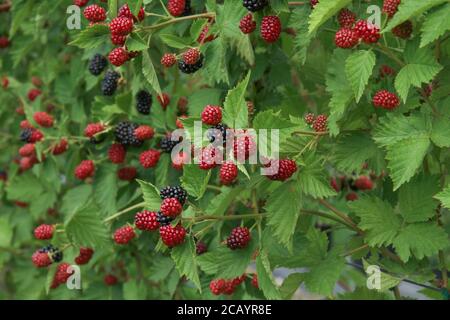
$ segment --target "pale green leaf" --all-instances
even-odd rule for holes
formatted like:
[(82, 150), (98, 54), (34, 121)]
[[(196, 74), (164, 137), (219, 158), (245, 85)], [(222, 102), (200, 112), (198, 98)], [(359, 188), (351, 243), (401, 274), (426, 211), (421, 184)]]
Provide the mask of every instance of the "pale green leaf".
[(117, 170), (116, 166), (112, 165), (102, 165), (97, 171), (95, 175), (94, 184), (94, 198), (102, 213), (105, 216), (115, 213), (117, 210), (116, 201), (118, 190), (118, 180), (116, 170)]
[(347, 6), (351, 3), (351, 0), (321, 0), (313, 9), (309, 19), (309, 33), (311, 34), (314, 32), (323, 24), (329, 19), (339, 12), (339, 10)]
[(441, 148), (446, 148), (450, 147), (450, 130), (449, 119), (445, 117), (439, 117), (434, 120), (431, 135), (431, 139), (434, 144)]
[(159, 95), (163, 94), (162, 93), (161, 89), (154, 66), (152, 62), (149, 54), (148, 51), (143, 51), (142, 54), (142, 72), (145, 78), (151, 86), (157, 93)]
[(442, 203), (442, 204), (445, 208), (450, 209), (450, 185), (448, 185), (440, 192), (433, 197), (437, 199)]
[(205, 191), (211, 175), (211, 170), (201, 170), (197, 164), (185, 164), (183, 167), (183, 175), (181, 179), (181, 183), (183, 188), (191, 195), (199, 199), (202, 197)]
[(425, 19), (421, 29), (421, 39), (420, 48), (424, 47), (435, 40), (444, 35), (446, 31), (450, 30), (450, 19), (447, 18), (450, 17), (450, 4), (446, 4), (445, 6), (434, 12), (428, 15)]
[(158, 211), (160, 207), (161, 201), (162, 201), (160, 195), (158, 188), (152, 184), (148, 182), (140, 180), (136, 180), (140, 185), (145, 203), (145, 207), (149, 210), (154, 211)]
[(79, 33), (75, 39), (68, 44), (71, 45), (76, 46), (83, 49), (96, 48), (105, 43), (109, 41), (110, 33), (108, 26), (100, 24), (96, 24), (92, 26), (85, 29)]
[(230, 128), (247, 128), (248, 124), (248, 110), (246, 102), (245, 97), (246, 90), (250, 79), (251, 72), (248, 72), (246, 77), (234, 88), (229, 91), (227, 95), (224, 103), (223, 122), (227, 124)]
[(192, 281), (201, 292), (200, 278), (199, 280), (196, 251), (196, 246), (192, 237), (189, 237), (183, 245), (178, 246), (174, 247), (171, 251), (171, 256), (175, 263), (176, 267), (180, 274), (186, 276), (186, 278)]
[(349, 81), (353, 90), (355, 96), (356, 102), (360, 102), (359, 101), (363, 94), (366, 86), (373, 71), (376, 61), (376, 57), (373, 51), (365, 50), (361, 50), (353, 53), (347, 58), (345, 66), (346, 74), (347, 78)]
[(263, 292), (265, 297), (270, 300), (277, 299), (281, 299), (281, 295), (279, 291), (273, 276), (270, 264), (266, 250), (261, 250), (258, 255), (256, 259), (256, 267), (258, 279), (258, 283), (259, 287)]

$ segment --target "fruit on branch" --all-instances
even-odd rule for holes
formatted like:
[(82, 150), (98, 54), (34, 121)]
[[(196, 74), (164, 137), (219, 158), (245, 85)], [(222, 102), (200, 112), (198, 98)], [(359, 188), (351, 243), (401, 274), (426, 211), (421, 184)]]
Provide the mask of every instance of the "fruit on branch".
[(282, 159), (278, 160), (272, 160), (267, 164), (265, 166), (266, 170), (265, 171), (267, 178), (271, 180), (284, 181), (288, 179), (297, 171), (297, 167), (296, 162), (290, 159)]
[(201, 119), (204, 124), (210, 125), (215, 126), (213, 125), (218, 125), (222, 120), (222, 109), (220, 106), (208, 105), (203, 109), (203, 110), (201, 114)]
[(167, 8), (170, 14), (175, 17), (182, 16), (185, 11), (186, 4), (186, 0), (168, 0), (167, 4)]
[(112, 44), (119, 46), (121, 46), (125, 45), (126, 40), (127, 36), (121, 35), (111, 34), (111, 40)]
[(32, 256), (32, 263), (38, 268), (43, 268), (48, 266), (52, 264), (52, 261), (49, 256), (48, 253), (39, 251), (34, 252)]
[(178, 67), (180, 71), (187, 74), (191, 74), (196, 72), (202, 68), (203, 66), (203, 62), (204, 58), (203, 54), (200, 54), (200, 56), (198, 60), (195, 64), (190, 65), (185, 63), (182, 59), (178, 61)]
[(95, 135), (105, 130), (105, 126), (101, 123), (100, 122), (98, 123), (91, 123), (87, 125), (84, 131), (84, 135), (87, 137), (91, 138)]
[(181, 142), (181, 137), (177, 142), (176, 140), (172, 140), (172, 137), (170, 133), (161, 139), (161, 140), (159, 144), (161, 150), (167, 153), (171, 153), (174, 147)]
[(327, 130), (327, 124), (328, 120), (327, 116), (322, 114), (317, 116), (313, 123), (313, 129), (317, 132), (326, 132)]
[(153, 231), (158, 229), (160, 225), (158, 221), (157, 220), (157, 213), (146, 210), (142, 210), (144, 211), (138, 212), (135, 216), (135, 222), (134, 222), (137, 229), (144, 231)]
[(399, 106), (400, 102), (399, 98), (395, 94), (390, 92), (386, 90), (379, 90), (373, 97), (372, 101), (374, 106), (376, 107), (380, 107), (385, 109), (390, 110), (394, 109)]
[(226, 162), (221, 165), (220, 170), (219, 177), (220, 175), (220, 182), (225, 185), (229, 185), (233, 183), (236, 179), (238, 175), (238, 169), (237, 165), (232, 162)]
[(152, 101), (152, 96), (148, 91), (144, 90), (141, 90), (137, 93), (136, 98), (136, 108), (139, 113), (146, 115), (150, 114), (150, 112), (153, 100)]
[(8, 37), (4, 36), (0, 36), (0, 49), (3, 49), (9, 47), (10, 43), (10, 41)]
[(406, 21), (397, 26), (392, 29), (392, 33), (396, 36), (402, 39), (409, 39), (413, 31), (413, 25), (411, 21), (409, 20)]
[(125, 181), (131, 181), (135, 179), (137, 175), (137, 169), (134, 167), (122, 167), (124, 168), (120, 168), (117, 173), (119, 179)]
[(201, 241), (197, 241), (196, 244), (196, 254), (198, 255), (202, 255), (202, 254), (207, 252), (207, 248), (208, 249), (206, 244), (205, 243)]
[(74, 271), (70, 272), (68, 271), (70, 267), (70, 264), (64, 262), (58, 265), (52, 282), (51, 287), (53, 289), (57, 288), (60, 285), (65, 284)]
[(118, 143), (113, 143), (115, 144), (112, 144), (108, 151), (108, 157), (112, 163), (119, 164), (123, 163), (125, 159), (126, 155), (126, 150), (124, 146), (122, 144)]
[(133, 15), (128, 5), (129, 4), (125, 4), (119, 9), (118, 13), (118, 17), (124, 17), (129, 19), (133, 19), (135, 21), (141, 21), (145, 19), (145, 12), (143, 7), (141, 6), (137, 17)]
[(98, 5), (94, 4), (86, 7), (83, 12), (84, 17), (91, 22), (100, 22), (106, 20), (106, 10)]
[(203, 170), (209, 170), (215, 168), (220, 162), (223, 157), (221, 151), (217, 148), (213, 146), (207, 146), (203, 148), (202, 147), (198, 161), (199, 159), (199, 168)]
[(115, 276), (111, 274), (106, 274), (103, 280), (106, 286), (112, 286), (118, 283), (118, 278)]
[(351, 192), (346, 195), (346, 200), (349, 201), (354, 201), (358, 199), (359, 198), (357, 193), (353, 192)]
[(24, 142), (31, 142), (31, 140), (32, 132), (36, 129), (30, 128), (26, 128), (22, 130), (20, 136), (20, 140)]
[(255, 141), (250, 133), (246, 130), (237, 129), (239, 130), (234, 130), (233, 143), (233, 155), (236, 160), (241, 163), (248, 159), (250, 156), (255, 154), (257, 150)]
[(243, 0), (243, 6), (248, 10), (254, 12), (262, 10), (262, 9), (268, 5), (268, 0)]
[(112, 96), (115, 92), (117, 89), (118, 81), (120, 77), (120, 75), (117, 71), (108, 70), (106, 73), (104, 78), (101, 83), (101, 88), (103, 95), (108, 96)]
[(167, 186), (160, 190), (160, 196), (162, 200), (169, 198), (175, 198), (183, 205), (184, 205), (187, 199), (188, 195), (185, 189), (184, 189), (180, 186)]
[(341, 9), (338, 15), (338, 21), (341, 28), (347, 28), (351, 29), (353, 26), (356, 20), (356, 15), (351, 10), (344, 8), (345, 9)]
[(249, 34), (253, 32), (256, 28), (256, 21), (253, 20), (253, 15), (250, 13), (246, 15), (240, 20), (239, 26), (240, 30), (245, 34)]
[(163, 109), (164, 110), (166, 110), (167, 107), (170, 103), (170, 95), (164, 92), (163, 91), (162, 96), (160, 95), (157, 96), (157, 99), (159, 103)]
[(381, 36), (379, 28), (375, 25), (365, 20), (361, 20), (357, 21), (353, 30), (354, 30), (359, 38), (366, 43), (369, 44), (378, 42)]
[(106, 58), (103, 55), (99, 54), (95, 54), (90, 60), (89, 62), (88, 69), (91, 74), (95, 76), (97, 76), (101, 74), (106, 67), (108, 63)]
[(399, 4), (400, 4), (401, 0), (384, 0), (383, 5), (382, 12), (386, 13), (388, 16), (389, 17), (393, 17), (396, 12), (397, 12)]
[(188, 65), (194, 65), (199, 60), (201, 53), (198, 48), (191, 48), (182, 54), (183, 61)]
[(80, 247), (79, 252), (79, 254), (74, 260), (77, 265), (84, 265), (88, 263), (91, 259), (94, 253), (94, 251), (92, 248), (84, 247)]
[(382, 65), (380, 68), (379, 72), (380, 78), (384, 78), (390, 76), (392, 76), (396, 74), (396, 71), (389, 66), (387, 65)]
[(206, 24), (202, 29), (197, 39), (197, 42), (200, 44), (206, 43), (214, 40), (215, 38), (214, 34), (209, 34), (208, 36), (209, 30), (209, 24)]
[(222, 294), (229, 295), (233, 294), (237, 286), (238, 286), (245, 280), (246, 276), (245, 274), (243, 275), (230, 280), (220, 279), (216, 279), (211, 281), (209, 286), (211, 291), (214, 295), (218, 295)]
[(154, 130), (153, 128), (146, 125), (141, 125), (137, 128), (136, 128), (134, 132), (137, 139), (142, 140), (142, 141), (151, 139), (154, 135)]
[(170, 218), (175, 218), (181, 214), (183, 208), (178, 199), (174, 198), (167, 198), (162, 201), (160, 208), (160, 212), (167, 216), (172, 217)]
[(112, 50), (109, 55), (109, 61), (115, 66), (120, 66), (122, 65), (129, 60), (129, 53), (122, 47), (117, 47)]
[(35, 154), (35, 145), (31, 143), (27, 143), (19, 149), (19, 155), (23, 157), (32, 156), (36, 155)]
[(319, 0), (310, 0), (310, 4), (311, 8), (314, 8), (319, 2)]
[(91, 160), (83, 160), (75, 169), (75, 176), (80, 180), (84, 180), (89, 177), (93, 176), (95, 172), (95, 165), (93, 161)]
[(38, 89), (34, 88), (32, 89), (30, 89), (27, 95), (30, 102), (32, 102), (36, 100), (36, 98), (42, 94), (42, 91)]
[(69, 145), (67, 140), (63, 138), (52, 146), (51, 151), (53, 155), (58, 155), (62, 154), (68, 150)]
[(182, 227), (179, 223), (178, 225), (174, 227), (171, 225), (161, 226), (159, 230), (161, 239), (164, 244), (170, 248), (174, 247), (183, 243), (186, 235), (186, 231), (183, 226)]
[(171, 67), (176, 64), (177, 60), (177, 58), (175, 54), (171, 53), (165, 53), (162, 57), (160, 62), (161, 62), (162, 65), (168, 68)]
[(132, 32), (133, 26), (133, 20), (125, 17), (117, 17), (113, 19), (112, 20), (109, 26), (111, 34), (125, 36)]
[(138, 124), (126, 121), (122, 121), (117, 124), (115, 128), (115, 137), (117, 142), (125, 146), (135, 146), (137, 147), (142, 145), (143, 141), (138, 139), (135, 133), (135, 131), (139, 126)]
[(304, 116), (304, 120), (308, 125), (312, 125), (314, 123), (315, 119), (315, 115), (312, 113), (308, 113)]
[(259, 287), (258, 278), (256, 273), (254, 273), (251, 280), (251, 285), (256, 288), (259, 289)]
[(127, 225), (116, 230), (113, 237), (116, 244), (124, 245), (129, 243), (130, 241), (134, 239), (136, 235), (134, 230), (131, 226)]
[(260, 29), (261, 37), (268, 43), (272, 43), (278, 40), (279, 37), (281, 32), (281, 23), (280, 19), (276, 16), (265, 16), (262, 20)]
[(74, 0), (74, 4), (80, 7), (84, 7), (89, 1), (90, 0)]
[(48, 128), (53, 126), (53, 122), (54, 120), (52, 116), (45, 112), (35, 112), (33, 116), (33, 118), (37, 124), (38, 124), (42, 127)]
[(232, 230), (230, 234), (226, 240), (227, 247), (233, 250), (238, 249), (242, 249), (246, 247), (250, 241), (251, 239), (251, 235), (249, 229), (246, 227), (237, 227), (233, 229)]
[(160, 159), (160, 155), (161, 155), (160, 151), (154, 149), (150, 149), (141, 153), (139, 159), (141, 165), (146, 169), (155, 167)]
[(34, 233), (35, 238), (41, 240), (47, 240), (52, 238), (55, 230), (55, 226), (54, 225), (42, 224), (35, 228)]
[(168, 216), (167, 216), (160, 212), (158, 212), (156, 216), (156, 219), (160, 226), (166, 226), (170, 224), (173, 220), (174, 219)]
[(220, 123), (208, 129), (207, 133), (207, 137), (211, 143), (217, 140), (218, 139), (222, 139), (224, 146), (227, 140), (227, 134), (228, 126), (222, 123)]
[(366, 190), (372, 190), (373, 188), (373, 183), (371, 179), (369, 177), (365, 176), (361, 176), (354, 181), (354, 186), (359, 190), (365, 191)]
[(342, 48), (347, 49), (355, 47), (358, 44), (359, 40), (358, 35), (352, 29), (346, 28), (341, 28), (336, 32), (335, 37), (335, 42), (336, 46)]

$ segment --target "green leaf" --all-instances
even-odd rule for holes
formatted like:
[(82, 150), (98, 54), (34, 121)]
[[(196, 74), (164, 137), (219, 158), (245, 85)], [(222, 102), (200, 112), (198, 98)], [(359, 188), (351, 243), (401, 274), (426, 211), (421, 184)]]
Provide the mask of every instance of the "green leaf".
[(429, 0), (425, 1), (421, 0), (409, 0), (407, 1), (402, 1), (398, 7), (398, 11), (383, 30), (382, 33), (387, 32), (396, 26), (409, 19), (417, 16), (431, 8), (440, 4), (447, 2), (447, 0)]
[(308, 31), (308, 17), (311, 11), (309, 7), (304, 5), (299, 7), (295, 8), (292, 13), (289, 22), (289, 26), (293, 28), (296, 32), (294, 40), (295, 53), (296, 57), (300, 60), (301, 64), (305, 64), (307, 56), (308, 49), (311, 42), (315, 35), (315, 33), (309, 34)]
[(20, 28), (24, 23), (24, 21), (28, 20), (33, 13), (33, 9), (35, 4), (31, 2), (15, 2), (17, 3), (12, 3), (12, 7), (11, 10), (13, 14), (12, 17), (13, 17), (10, 26), (9, 33), (9, 37), (13, 37)]
[(212, 42), (208, 44), (207, 50), (205, 55), (209, 58), (203, 69), (203, 73), (211, 83), (224, 83), (228, 85), (230, 84), (230, 79), (227, 62), (228, 60), (227, 53), (227, 49), (228, 45), (225, 37), (220, 37)]
[(86, 205), (88, 201), (92, 195), (93, 191), (92, 185), (84, 184), (73, 188), (67, 191), (63, 197), (62, 201), (61, 212), (67, 215), (71, 214), (75, 212), (80, 208)]
[(153, 64), (149, 55), (148, 51), (144, 51), (142, 54), (142, 71), (145, 78), (151, 86), (157, 93), (159, 95), (163, 94), (162, 93), (158, 79)]
[(291, 300), (294, 294), (300, 286), (300, 285), (304, 280), (304, 274), (302, 273), (290, 273), (284, 280), (279, 290), (281, 294), (283, 300)]
[(430, 257), (438, 253), (438, 251), (448, 247), (448, 236), (444, 229), (435, 224), (435, 222), (431, 222), (427, 223), (419, 223), (411, 224), (402, 229), (397, 237), (393, 240), (393, 245), (400, 258), (407, 263), (412, 254), (418, 259), (422, 259), (425, 257)]
[(351, 0), (321, 0), (314, 8), (310, 16), (309, 21), (309, 34), (312, 34), (314, 32), (323, 24), (329, 19), (338, 13), (340, 9), (341, 9), (347, 6), (351, 3)]
[(446, 148), (450, 147), (450, 132), (449, 119), (445, 117), (439, 117), (434, 120), (431, 135), (431, 139), (434, 144), (441, 148)]
[(196, 257), (196, 246), (192, 237), (188, 237), (190, 238), (182, 245), (174, 247), (171, 251), (171, 256), (175, 263), (176, 267), (180, 274), (185, 276), (194, 283), (201, 293), (201, 286), (199, 277), (198, 273), (198, 269)]
[(100, 24), (96, 24), (87, 28), (79, 33), (75, 39), (68, 44), (84, 49), (96, 48), (109, 41), (110, 33), (108, 26)]
[(312, 158), (305, 161), (305, 166), (300, 171), (298, 178), (298, 183), (301, 191), (306, 194), (311, 196), (314, 198), (324, 198), (336, 195), (336, 193), (330, 186), (330, 185), (327, 173), (323, 170), (323, 166), (320, 160)]
[(446, 31), (450, 30), (450, 19), (447, 18), (450, 16), (450, 4), (446, 4), (446, 5), (434, 12), (428, 15), (424, 21), (421, 30), (421, 39), (420, 48), (424, 47), (434, 41), (440, 37), (445, 34)]
[[(392, 276), (389, 274), (378, 269), (380, 277), (379, 282), (379, 289), (372, 289), (373, 291), (378, 292), (385, 291), (390, 289), (396, 286), (400, 283), (402, 279), (397, 277)], [(362, 259), (364, 269), (368, 277), (372, 275), (373, 275), (373, 270), (368, 269), (371, 265), (364, 259)], [(375, 265), (375, 266), (379, 268), (379, 266)]]
[(438, 192), (439, 182), (437, 176), (421, 176), (404, 185), (399, 190), (399, 206), (401, 214), (407, 222), (422, 222), (427, 220), (435, 215), (436, 202), (432, 197)]
[(271, 8), (277, 12), (289, 12), (289, 9), (288, 0), (272, 0), (270, 4)]
[(181, 179), (182, 187), (191, 195), (199, 199), (202, 197), (205, 191), (211, 175), (211, 170), (201, 170), (197, 164), (185, 164), (183, 167), (183, 175)]
[(187, 38), (182, 38), (178, 36), (171, 34), (160, 34), (159, 36), (164, 43), (171, 47), (178, 49), (182, 49), (190, 46), (191, 44), (190, 40)]
[(107, 216), (117, 211), (116, 201), (118, 190), (118, 180), (116, 170), (116, 166), (112, 165), (102, 165), (96, 173), (94, 181), (94, 196), (95, 200), (101, 211), (104, 216)]
[(70, 215), (65, 219), (64, 226), (67, 236), (71, 242), (79, 246), (86, 246), (95, 248), (100, 247), (104, 247), (108, 245), (110, 240), (110, 235), (108, 230), (98, 214), (98, 208), (92, 205), (90, 206), (81, 208), (77, 211)]
[(111, 19), (115, 18), (117, 16), (118, 8), (118, 0), (108, 0), (108, 17)]
[(345, 292), (340, 294), (339, 293), (337, 298), (340, 300), (391, 300), (390, 296), (388, 294), (374, 290), (369, 289), (366, 287), (357, 287), (351, 292)]
[(158, 211), (160, 207), (161, 201), (161, 199), (159, 191), (157, 187), (150, 183), (142, 180), (136, 180), (140, 185), (145, 203), (145, 207), (149, 210), (154, 211)]
[(376, 197), (371, 197), (367, 196), (355, 201), (349, 203), (350, 209), (361, 219), (358, 225), (361, 229), (367, 232), (366, 238), (367, 242), (370, 246), (379, 246), (388, 245), (392, 243), (399, 230), (401, 225), (401, 221), (398, 215), (395, 214), (391, 206), (387, 203)]
[(281, 299), (281, 295), (278, 289), (274, 278), (272, 274), (272, 270), (271, 269), (270, 264), (266, 250), (261, 250), (258, 255), (256, 259), (256, 267), (258, 279), (258, 283), (259, 287), (263, 292), (265, 297), (270, 300)]
[(19, 176), (14, 177), (9, 183), (6, 188), (7, 196), (9, 200), (18, 200), (26, 202), (30, 202), (39, 196), (44, 190), (38, 178), (30, 172), (27, 172)]
[(128, 51), (140, 51), (147, 50), (148, 48), (148, 46), (144, 40), (139, 34), (135, 33), (131, 33), (127, 38), (126, 42), (126, 46)]
[(205, 209), (208, 214), (220, 216), (224, 215), (226, 211), (230, 205), (243, 190), (243, 187), (234, 187), (232, 188), (223, 186), (220, 193), (210, 200), (206, 209)]
[(409, 43), (405, 49), (405, 58), (407, 63), (398, 73), (395, 80), (395, 87), (403, 101), (406, 102), (411, 86), (421, 87), (422, 83), (428, 83), (441, 71), (443, 67), (437, 63), (432, 51), (428, 48), (418, 48), (417, 40)]
[(134, 16), (138, 16), (138, 15), (143, 3), (143, 0), (137, 0), (133, 1), (135, 3), (134, 7), (130, 7), (132, 8), (132, 12)]
[(129, 280), (123, 284), (123, 296), (124, 300), (144, 300), (146, 299), (146, 295), (147, 287), (142, 281), (129, 279), (131, 280)]
[(298, 183), (294, 181), (290, 181), (283, 184), (271, 193), (264, 208), (268, 215), (267, 218), (267, 223), (273, 231), (273, 235), (283, 244), (288, 246), (292, 246), (292, 237), (295, 231), (302, 204), (302, 191)]
[(450, 185), (448, 185), (440, 192), (433, 197), (437, 199), (442, 203), (442, 204), (444, 207), (450, 209)]
[(360, 50), (355, 52), (347, 58), (345, 66), (346, 74), (347, 78), (350, 83), (352, 88), (357, 102), (359, 101), (363, 94), (366, 86), (373, 71), (373, 69), (376, 63), (376, 57), (373, 51), (365, 50)]
[(1, 216), (0, 219), (0, 247), (6, 248), (10, 247), (13, 235), (13, 229), (11, 225), (7, 216)]
[(224, 107), (223, 122), (227, 124), (230, 128), (247, 128), (248, 124), (248, 110), (247, 105), (245, 99), (245, 95), (248, 84), (250, 78), (251, 72), (249, 71), (246, 76), (236, 87), (229, 91), (227, 95), (224, 103)]

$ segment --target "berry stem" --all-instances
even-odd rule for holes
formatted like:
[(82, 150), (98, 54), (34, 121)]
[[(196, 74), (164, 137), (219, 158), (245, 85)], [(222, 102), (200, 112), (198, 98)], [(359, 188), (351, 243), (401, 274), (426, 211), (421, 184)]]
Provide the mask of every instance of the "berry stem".
[(395, 53), (389, 48), (379, 43), (377, 45), (379, 51), (380, 51), (389, 57), (402, 67), (405, 66), (405, 63), (397, 57)]
[(220, 220), (218, 221), (227, 220), (250, 219), (257, 218), (261, 218), (267, 215), (264, 213), (259, 213), (255, 214), (253, 213), (251, 214), (234, 215), (222, 216), (206, 215), (195, 217), (183, 218), (183, 220), (198, 222), (212, 220)]
[(296, 131), (291, 134), (296, 135), (302, 135), (319, 136), (327, 135), (330, 133), (326, 131), (325, 132), (321, 132), (305, 131)]
[(145, 207), (145, 202), (142, 202), (127, 208), (114, 214), (103, 220), (105, 223), (109, 222), (123, 215), (124, 214), (136, 209), (140, 208)]
[(200, 18), (214, 18), (215, 16), (215, 12), (206, 12), (208, 13), (194, 14), (196, 15), (185, 16), (177, 18), (171, 18), (170, 20), (163, 22), (150, 26), (140, 28), (138, 31), (143, 31), (152, 30), (164, 27), (171, 24), (187, 20), (190, 20)]
[(212, 185), (207, 185), (207, 189), (213, 190), (218, 192), (222, 192), (222, 191), (221, 187)]
[(291, 1), (287, 3), (289, 4), (287, 5), (292, 6), (299, 6), (304, 5), (307, 3), (303, 1)]
[(364, 234), (363, 230), (362, 230), (355, 224), (351, 218), (350, 218), (344, 213), (340, 211), (325, 200), (321, 199), (317, 200), (324, 206), (333, 212), (337, 215), (343, 220), (347, 222), (352, 229), (356, 231), (360, 234)]
[(349, 251), (342, 254), (341, 256), (344, 257), (350, 256), (358, 252), (368, 248), (370, 246), (367, 244), (365, 244), (361, 246)]

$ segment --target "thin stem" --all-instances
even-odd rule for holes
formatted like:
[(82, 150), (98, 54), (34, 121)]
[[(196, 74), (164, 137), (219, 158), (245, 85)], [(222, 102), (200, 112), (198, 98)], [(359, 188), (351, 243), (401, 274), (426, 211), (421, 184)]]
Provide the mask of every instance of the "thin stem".
[(359, 247), (342, 254), (341, 256), (344, 257), (350, 256), (360, 251), (367, 249), (370, 246), (367, 244), (365, 244)]
[(312, 215), (321, 217), (337, 222), (346, 226), (350, 228), (351, 229), (353, 229), (353, 226), (348, 224), (348, 222), (342, 220), (332, 215), (322, 212), (319, 211), (305, 210), (302, 209), (301, 212), (303, 214)]
[(157, 29), (175, 23), (187, 20), (195, 19), (200, 18), (214, 18), (216, 13), (212, 12), (208, 12), (206, 13), (198, 14), (187, 16), (175, 18), (173, 18), (167, 21), (150, 26), (140, 28), (139, 31), (144, 31)]
[(327, 135), (330, 133), (328, 132), (321, 132), (305, 131), (296, 131), (291, 134), (293, 135), (301, 135), (318, 136), (322, 136)]
[(207, 185), (207, 189), (213, 190), (218, 192), (222, 192), (222, 191), (221, 187), (216, 186), (212, 185)]
[(321, 199), (317, 200), (323, 205), (340, 217), (341, 219), (345, 221), (351, 226), (353, 230), (357, 231), (360, 235), (364, 234), (363, 230), (362, 230), (356, 226), (356, 225), (351, 218), (350, 218), (344, 213), (340, 211), (325, 200)]
[[(442, 280), (443, 281), (442, 285), (443, 289), (448, 287), (448, 271), (447, 267), (445, 254), (443, 250), (439, 250), (438, 253), (439, 262), (441, 266)], [(441, 218), (441, 205), (439, 205), (436, 210), (436, 216), (437, 224), (443, 228), (443, 224), (440, 218)]]
[(287, 3), (289, 4), (287, 5), (292, 6), (299, 6), (307, 4), (305, 3), (307, 2), (299, 1), (291, 1)]
[(254, 213), (250, 214), (234, 215), (222, 216), (206, 215), (195, 217), (191, 217), (183, 218), (183, 220), (198, 222), (212, 220), (219, 220), (217, 221), (230, 220), (246, 219), (261, 218), (267, 215), (264, 213), (259, 213), (255, 214)]
[(109, 222), (123, 215), (124, 214), (136, 209), (141, 208), (145, 206), (145, 202), (142, 202), (127, 208), (114, 214), (103, 220), (105, 223)]
[(394, 52), (389, 48), (379, 43), (377, 45), (379, 50), (383, 53), (385, 54), (393, 60), (402, 67), (405, 66), (405, 63), (396, 56)]

